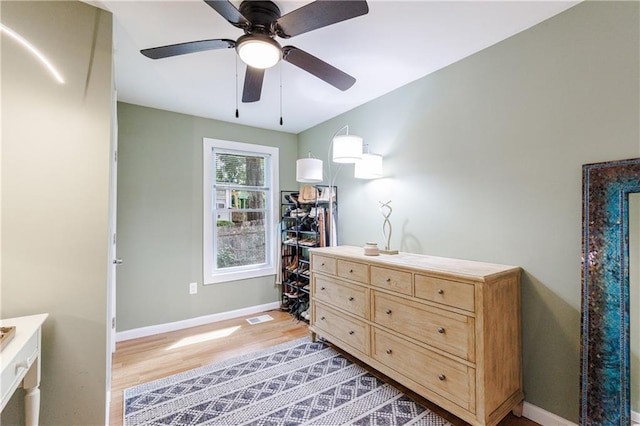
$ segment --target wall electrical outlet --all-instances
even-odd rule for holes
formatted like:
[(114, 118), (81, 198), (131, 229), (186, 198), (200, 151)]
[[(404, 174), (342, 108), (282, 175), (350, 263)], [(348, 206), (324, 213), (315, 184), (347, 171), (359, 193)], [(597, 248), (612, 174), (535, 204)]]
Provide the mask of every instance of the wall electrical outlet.
[(189, 284), (189, 294), (197, 294), (198, 288), (198, 284), (197, 282), (193, 282)]

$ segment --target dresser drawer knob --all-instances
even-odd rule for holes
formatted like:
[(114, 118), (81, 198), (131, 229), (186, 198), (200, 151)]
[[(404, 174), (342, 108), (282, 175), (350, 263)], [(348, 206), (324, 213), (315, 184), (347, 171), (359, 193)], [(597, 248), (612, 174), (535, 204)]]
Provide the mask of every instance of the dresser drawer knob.
[(321, 266), (324, 267), (325, 265), (324, 261), (322, 264), (321, 262)]
[(387, 350), (386, 348), (386, 353), (388, 354), (392, 354), (393, 350), (392, 352), (392, 349), (388, 348)]
[(324, 285), (323, 287), (320, 288), (321, 291), (324, 291), (325, 289)]
[(352, 329), (350, 332), (349, 330), (349, 335), (353, 335), (354, 333), (354, 332)]
[(391, 282), (391, 278), (387, 278), (386, 281), (387, 282)]
[(443, 295), (444, 294), (444, 290), (442, 289), (438, 289), (437, 292), (439, 295)]
[(351, 269), (350, 268), (349, 273), (353, 273), (353, 269)]
[(443, 374), (439, 374), (439, 376), (438, 377), (440, 381), (444, 381), (446, 380), (446, 376)]
[(391, 315), (392, 311), (391, 309), (388, 309), (384, 312), (388, 315)]
[(323, 321), (324, 319), (325, 321), (325, 317), (323, 316), (319, 319)]
[(443, 334), (445, 333), (445, 329), (443, 327), (439, 327), (437, 330), (438, 333)]
[(352, 301), (354, 300), (354, 297), (348, 297), (350, 298), (347, 300)]

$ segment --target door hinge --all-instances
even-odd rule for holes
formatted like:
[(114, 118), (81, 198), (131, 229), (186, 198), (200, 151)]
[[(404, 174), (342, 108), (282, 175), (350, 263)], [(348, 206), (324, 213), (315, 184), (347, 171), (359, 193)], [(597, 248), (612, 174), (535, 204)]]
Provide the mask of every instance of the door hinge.
[(118, 150), (114, 151), (114, 161), (117, 162), (118, 160), (118, 151), (116, 151)]
[(111, 325), (112, 329), (115, 329), (116, 325), (116, 319), (114, 316), (112, 319)]

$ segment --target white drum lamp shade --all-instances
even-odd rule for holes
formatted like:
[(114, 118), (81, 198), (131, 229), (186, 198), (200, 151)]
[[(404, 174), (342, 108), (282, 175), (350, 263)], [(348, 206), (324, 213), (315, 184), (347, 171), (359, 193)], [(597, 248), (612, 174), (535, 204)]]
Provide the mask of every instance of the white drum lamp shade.
[(296, 161), (296, 181), (304, 183), (313, 183), (322, 182), (323, 178), (323, 163), (321, 160), (313, 158), (303, 158)]
[(354, 174), (354, 178), (365, 179), (372, 179), (381, 178), (383, 175), (383, 159), (382, 155), (369, 153), (364, 153), (361, 160), (356, 161), (355, 165)]
[(333, 162), (340, 163), (354, 163), (362, 158), (363, 152), (363, 140), (361, 137), (354, 135), (340, 135), (333, 138)]

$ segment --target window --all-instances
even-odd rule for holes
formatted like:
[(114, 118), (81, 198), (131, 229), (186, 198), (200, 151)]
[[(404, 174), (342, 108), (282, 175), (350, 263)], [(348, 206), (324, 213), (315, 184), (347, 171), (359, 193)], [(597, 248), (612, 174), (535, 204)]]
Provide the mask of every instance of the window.
[(203, 251), (204, 283), (208, 284), (276, 274), (277, 245), (276, 241), (278, 189), (278, 148), (258, 145), (204, 138), (203, 145), (203, 195), (204, 207), (203, 222), (204, 239)]

